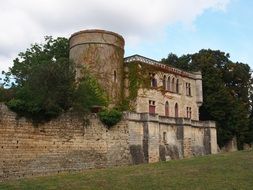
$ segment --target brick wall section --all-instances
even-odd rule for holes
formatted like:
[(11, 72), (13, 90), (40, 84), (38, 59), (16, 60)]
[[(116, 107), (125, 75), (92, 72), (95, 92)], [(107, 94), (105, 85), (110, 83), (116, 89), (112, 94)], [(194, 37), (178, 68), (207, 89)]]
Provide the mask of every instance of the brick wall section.
[(23, 118), (17, 119), (15, 114), (11, 112), (4, 105), (0, 105), (0, 181), (9, 178), (14, 178), (37, 175), (43, 175), (65, 171), (76, 171), (95, 167), (97, 168), (110, 166), (130, 164), (131, 160), (129, 150), (129, 132), (125, 119), (108, 131), (94, 115), (90, 120), (92, 125), (85, 127), (83, 126), (81, 121), (76, 117), (66, 114), (57, 119), (43, 125), (35, 127)]

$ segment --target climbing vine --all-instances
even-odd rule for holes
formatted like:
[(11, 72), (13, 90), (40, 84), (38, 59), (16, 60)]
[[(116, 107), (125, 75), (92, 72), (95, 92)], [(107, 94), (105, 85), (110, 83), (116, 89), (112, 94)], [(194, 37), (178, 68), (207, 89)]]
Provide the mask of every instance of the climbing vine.
[(128, 63), (127, 68), (128, 68), (127, 77), (129, 82), (128, 89), (129, 94), (128, 97), (123, 98), (121, 104), (122, 111), (123, 110), (128, 110), (132, 111), (134, 110), (134, 106), (133, 104), (136, 99), (138, 95), (138, 90), (141, 88), (147, 89), (150, 88), (150, 79), (149, 72), (151, 71), (149, 67), (139, 62), (134, 62), (132, 63)]

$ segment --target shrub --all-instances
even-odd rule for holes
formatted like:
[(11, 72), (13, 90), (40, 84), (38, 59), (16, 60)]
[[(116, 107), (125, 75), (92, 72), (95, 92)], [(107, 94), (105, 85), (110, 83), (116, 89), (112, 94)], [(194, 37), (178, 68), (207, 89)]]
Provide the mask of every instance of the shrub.
[(108, 99), (106, 94), (98, 83), (96, 79), (87, 71), (85, 71), (84, 77), (79, 80), (78, 86), (75, 91), (74, 93), (73, 102), (73, 106), (72, 104), (74, 111), (75, 111), (81, 114), (89, 113), (91, 110), (93, 106), (107, 106), (108, 102), (107, 103)]
[(98, 115), (102, 123), (104, 124), (109, 128), (117, 124), (122, 118), (122, 112), (119, 111), (115, 109), (111, 109), (111, 110), (106, 109), (98, 113)]

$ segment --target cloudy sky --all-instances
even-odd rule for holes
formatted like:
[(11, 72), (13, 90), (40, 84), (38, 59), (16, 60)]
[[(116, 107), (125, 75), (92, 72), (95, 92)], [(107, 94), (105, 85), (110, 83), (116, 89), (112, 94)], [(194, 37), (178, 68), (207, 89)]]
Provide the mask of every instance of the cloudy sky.
[(0, 5), (0, 70), (6, 70), (12, 65), (12, 61), (20, 51), (24, 51), (29, 47), (31, 43), (42, 42), (44, 36), (49, 35), (56, 37), (61, 36), (68, 37), (73, 33), (80, 30), (96, 28), (110, 30), (118, 33), (124, 36), (126, 43), (126, 48), (125, 57), (134, 54), (140, 54), (158, 60), (165, 57), (171, 52), (175, 53), (178, 55), (197, 52), (203, 48), (219, 49), (231, 54), (231, 60), (247, 63), (253, 68), (253, 48), (253, 23), (252, 25), (253, 13), (252, 9), (253, 5), (253, 0), (127, 0), (123, 1), (117, 0), (11, 0), (1, 0)]

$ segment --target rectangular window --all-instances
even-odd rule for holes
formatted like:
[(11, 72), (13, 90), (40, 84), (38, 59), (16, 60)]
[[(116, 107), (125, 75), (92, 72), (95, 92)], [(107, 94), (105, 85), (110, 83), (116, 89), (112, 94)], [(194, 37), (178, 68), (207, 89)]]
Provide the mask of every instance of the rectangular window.
[(186, 110), (186, 114), (187, 118), (191, 118), (191, 107), (187, 107)]
[(187, 96), (191, 96), (191, 83), (186, 83), (186, 94)]
[(167, 144), (167, 136), (166, 132), (163, 132), (163, 143)]
[(151, 114), (155, 114), (155, 110), (156, 106), (155, 105), (155, 101), (149, 100), (149, 113)]

